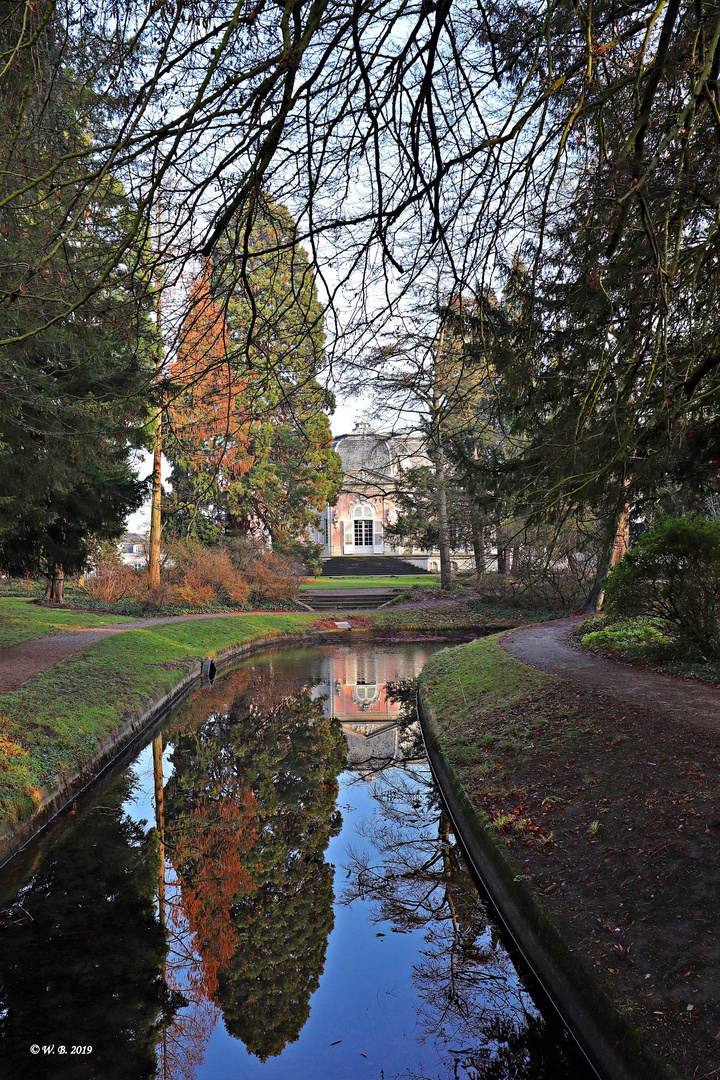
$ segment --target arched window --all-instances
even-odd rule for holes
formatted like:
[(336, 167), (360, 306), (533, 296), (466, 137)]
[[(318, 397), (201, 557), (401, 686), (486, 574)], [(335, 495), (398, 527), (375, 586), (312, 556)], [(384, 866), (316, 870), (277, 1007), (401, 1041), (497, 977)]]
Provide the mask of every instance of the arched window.
[(368, 503), (364, 503), (356, 506), (353, 511), (354, 527), (354, 545), (356, 548), (360, 547), (373, 548), (373, 529), (374, 507)]

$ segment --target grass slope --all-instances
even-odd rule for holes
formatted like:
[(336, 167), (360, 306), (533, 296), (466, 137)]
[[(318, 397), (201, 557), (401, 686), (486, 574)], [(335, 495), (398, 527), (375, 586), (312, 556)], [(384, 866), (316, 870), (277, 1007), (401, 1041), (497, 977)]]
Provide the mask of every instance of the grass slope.
[[(420, 682), (436, 745), (445, 754), (460, 790), (499, 864), (511, 867), (510, 877), (529, 897), (617, 1005), (606, 1021), (635, 1065), (635, 1076), (661, 1076), (657, 1061), (687, 1080), (720, 1074), (716, 1003), (720, 998), (720, 935), (717, 931), (717, 881), (720, 876), (720, 825), (717, 821), (719, 752), (702, 721), (689, 716), (682, 726), (665, 715), (631, 707), (612, 698), (528, 668), (504, 653), (494, 637), (440, 652), (427, 661)], [(649, 1046), (656, 1059), (650, 1063), (642, 1047)], [(622, 1016), (626, 1034), (611, 1016)], [(587, 995), (592, 996), (593, 980), (586, 980)]]
[(80, 629), (86, 629), (131, 621), (127, 617), (108, 615), (95, 615), (83, 612), (51, 608), (36, 604), (32, 600), (15, 598), (0, 598), (0, 648), (4, 648), (29, 640)]
[(66, 773), (90, 764), (100, 742), (120, 727), (127, 716), (142, 709), (147, 702), (171, 690), (200, 658), (260, 638), (304, 631), (317, 617), (303, 614), (282, 615), (251, 615), (230, 619), (209, 619), (138, 629), (100, 641), (40, 675), (10, 694), (0, 697), (0, 813), (5, 819), (20, 820), (30, 815), (39, 802), (41, 787), (56, 788)]

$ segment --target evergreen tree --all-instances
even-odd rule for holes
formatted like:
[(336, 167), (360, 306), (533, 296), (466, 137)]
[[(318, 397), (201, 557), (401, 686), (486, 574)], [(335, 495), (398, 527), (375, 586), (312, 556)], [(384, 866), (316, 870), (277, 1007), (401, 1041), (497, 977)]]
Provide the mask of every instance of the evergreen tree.
[(296, 538), (315, 520), (327, 502), (334, 502), (342, 480), (340, 461), (334, 452), (327, 413), (334, 408), (334, 398), (317, 383), (316, 375), (324, 360), (323, 316), (307, 256), (295, 240), (295, 225), (286, 209), (265, 198), (262, 210), (240, 219), (193, 283), (182, 345), (171, 372), (176, 394), (170, 410), (172, 433), (166, 443), (166, 452), (171, 461), (173, 494), (168, 510), (172, 530), (182, 535), (213, 535), (208, 529), (238, 534), (260, 526), (278, 550), (291, 549)]
[[(148, 329), (142, 304), (124, 270), (111, 268), (130, 211), (121, 184), (110, 176), (99, 178), (81, 213), (76, 201), (80, 170), (76, 156), (101, 133), (110, 102), (98, 103), (73, 70), (77, 55), (61, 41), (51, 18), (39, 45), (10, 58), (1, 110), (7, 122), (0, 126), (0, 194), (17, 187), (0, 212), (0, 336), (6, 342), (0, 349), (0, 565), (11, 572), (46, 573), (52, 599), (61, 600), (63, 572), (80, 569), (86, 560), (90, 535), (102, 539), (120, 535), (126, 513), (139, 505), (143, 492), (129, 464), (133, 445), (139, 445), (146, 406), (144, 399)], [(1, 37), (6, 44), (22, 11), (18, 9), (3, 23)], [(49, 177), (22, 195), (23, 181), (44, 169)], [(50, 10), (41, 7), (25, 14), (41, 23)]]

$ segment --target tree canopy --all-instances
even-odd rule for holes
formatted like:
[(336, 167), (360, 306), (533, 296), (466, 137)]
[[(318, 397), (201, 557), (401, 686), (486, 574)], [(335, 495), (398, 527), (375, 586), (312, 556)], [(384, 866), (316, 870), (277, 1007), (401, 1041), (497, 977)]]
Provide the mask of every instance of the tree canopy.
[(240, 251), (243, 224), (240, 220), (193, 281), (185, 331), (169, 374), (176, 389), (169, 408), (171, 432), (164, 449), (173, 466), (171, 516), (176, 531), (203, 536), (210, 526), (225, 534), (261, 528), (279, 549), (290, 544), (329, 502), (334, 502), (342, 480), (340, 460), (333, 450), (327, 412), (334, 407), (334, 397), (320, 387), (316, 376), (324, 361), (323, 315), (306, 253), (297, 245), (295, 225), (286, 209), (266, 199), (263, 217), (255, 220), (244, 260)]

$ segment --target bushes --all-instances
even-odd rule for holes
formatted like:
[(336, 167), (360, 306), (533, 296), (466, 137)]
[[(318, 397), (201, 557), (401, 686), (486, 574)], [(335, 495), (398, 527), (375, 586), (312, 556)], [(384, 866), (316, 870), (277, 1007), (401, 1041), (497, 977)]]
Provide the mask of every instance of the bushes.
[(171, 589), (173, 602), (177, 606), (201, 608), (218, 603), (228, 606), (240, 608), (245, 606), (250, 595), (250, 587), (241, 571), (234, 563), (228, 550), (223, 547), (204, 547), (195, 541), (181, 541), (169, 547), (166, 565), (166, 580)]
[(699, 515), (659, 519), (612, 571), (607, 583), (605, 604), (612, 619), (641, 615), (661, 618), (675, 630), (690, 652), (709, 661), (720, 660), (720, 522), (711, 521)]
[[(657, 617), (642, 616), (635, 619), (624, 621), (614, 625), (590, 630), (581, 637), (581, 644), (594, 650), (617, 649), (623, 652), (631, 652), (635, 647), (656, 646), (664, 646), (667, 642), (666, 623)], [(585, 631), (592, 625), (589, 619), (582, 625)]]
[(261, 545), (248, 540), (236, 540), (229, 543), (228, 550), (234, 564), (244, 576), (249, 586), (254, 603), (260, 606), (271, 601), (290, 601), (297, 597), (300, 580), (305, 576), (305, 568), (300, 560), (292, 556), (279, 554)]
[(146, 572), (124, 565), (114, 553), (98, 558), (94, 574), (86, 576), (83, 591), (90, 602), (103, 605), (119, 605), (125, 613), (157, 611), (168, 612), (227, 610), (288, 604), (297, 597), (299, 582), (305, 570), (298, 560), (278, 554), (250, 541), (232, 541), (225, 545), (206, 547), (196, 541), (184, 540), (168, 546), (165, 555), (161, 585), (156, 590), (148, 590)]

